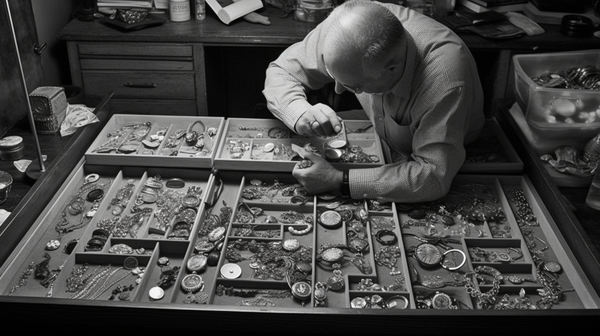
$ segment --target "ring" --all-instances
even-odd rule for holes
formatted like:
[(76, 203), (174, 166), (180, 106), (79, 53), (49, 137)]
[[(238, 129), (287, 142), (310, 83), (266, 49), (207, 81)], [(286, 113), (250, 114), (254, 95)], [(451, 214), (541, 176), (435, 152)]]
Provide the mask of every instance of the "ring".
[[(462, 250), (458, 249), (452, 249), (445, 252), (444, 251), (442, 263), (440, 263), (443, 268), (450, 271), (454, 271), (459, 269), (465, 264), (466, 260), (466, 256), (464, 252)], [(462, 261), (457, 265), (458, 264), (449, 261), (446, 261), (446, 256), (451, 253), (458, 253), (462, 256)]]
[(314, 124), (317, 123), (317, 124), (320, 123), (316, 120), (313, 120), (310, 124), (310, 128), (314, 128)]
[[(409, 302), (407, 298), (405, 296), (401, 295), (394, 295), (387, 299), (385, 303), (386, 308), (391, 309), (393, 308), (398, 309), (405, 309), (409, 307)], [(404, 304), (401, 306), (397, 305), (400, 301)]]

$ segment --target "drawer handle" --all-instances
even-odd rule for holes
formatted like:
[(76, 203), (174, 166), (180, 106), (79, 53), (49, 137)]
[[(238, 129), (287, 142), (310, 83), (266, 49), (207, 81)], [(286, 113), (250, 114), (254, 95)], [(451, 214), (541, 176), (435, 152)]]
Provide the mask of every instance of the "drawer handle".
[(136, 84), (128, 82), (123, 85), (126, 87), (143, 88), (154, 88), (157, 86), (153, 83)]

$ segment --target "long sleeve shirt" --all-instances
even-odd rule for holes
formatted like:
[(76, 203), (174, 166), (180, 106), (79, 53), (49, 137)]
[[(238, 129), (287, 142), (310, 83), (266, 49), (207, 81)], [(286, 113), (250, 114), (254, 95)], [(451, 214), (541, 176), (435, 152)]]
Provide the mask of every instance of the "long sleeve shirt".
[[(380, 138), (388, 145), (395, 159), (391, 162), (375, 168), (350, 169), (349, 174), (350, 191), (353, 198), (364, 198), (377, 200), (381, 202), (420, 202), (438, 199), (447, 193), (454, 178), (465, 159), (465, 144), (476, 139), (484, 124), (483, 95), (476, 64), (468, 48), (458, 36), (442, 24), (417, 12), (398, 5), (379, 3), (394, 13), (404, 26), (408, 40), (407, 56), (403, 74), (392, 90), (384, 94), (360, 93), (356, 95)], [(322, 22), (301, 41), (290, 46), (267, 68), (264, 94), (269, 108), (274, 115), (293, 130), (297, 120), (311, 105), (306, 101), (306, 89), (316, 90), (333, 81), (326, 72), (323, 60), (323, 41), (331, 23), (329, 18)]]

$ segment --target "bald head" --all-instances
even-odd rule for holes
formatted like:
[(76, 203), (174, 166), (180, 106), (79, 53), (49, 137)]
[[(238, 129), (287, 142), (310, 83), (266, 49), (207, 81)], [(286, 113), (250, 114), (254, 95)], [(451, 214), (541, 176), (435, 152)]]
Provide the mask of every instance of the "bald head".
[(325, 58), (333, 62), (359, 62), (365, 72), (376, 71), (391, 61), (398, 53), (403, 42), (404, 30), (400, 22), (390, 10), (374, 2), (362, 0), (351, 0), (338, 7), (331, 13), (330, 18), (333, 22), (330, 29), (327, 33), (324, 51)]

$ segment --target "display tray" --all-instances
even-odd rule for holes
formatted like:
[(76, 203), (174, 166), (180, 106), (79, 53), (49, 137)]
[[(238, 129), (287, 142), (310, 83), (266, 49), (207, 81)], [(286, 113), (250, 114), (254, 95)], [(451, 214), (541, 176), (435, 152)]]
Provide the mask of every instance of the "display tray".
[(216, 149), (223, 132), (224, 118), (220, 117), (201, 117), (169, 116), (114, 114), (86, 152), (85, 157), (88, 164), (114, 165), (121, 166), (166, 167), (211, 168), (214, 160)]
[(280, 121), (276, 119), (265, 119), (227, 118), (225, 126), (225, 130), (215, 158), (215, 168), (225, 170), (264, 171), (291, 172), (294, 166), (301, 158), (292, 148), (292, 144), (316, 152), (327, 159), (336, 168), (362, 168), (377, 167), (384, 164), (385, 160), (380, 140), (368, 120), (344, 120), (342, 132), (337, 136), (324, 138), (320, 137), (307, 137), (299, 135), (292, 131)]
[(0, 269), (0, 292), (3, 297), (34, 297), (47, 302), (63, 299), (138, 307), (179, 307), (187, 309), (265, 309), (304, 314), (322, 309), (361, 315), (365, 310), (384, 309), (388, 315), (418, 310), (597, 309), (600, 301), (582, 270), (526, 176), (494, 175), (457, 175), (449, 194), (438, 201), (415, 204), (382, 204), (369, 200), (334, 199), (308, 195), (289, 173), (220, 171), (214, 175), (208, 170), (160, 167), (123, 167), (88, 164), (82, 160)]
[(522, 174), (524, 166), (522, 161), (519, 157), (511, 143), (502, 130), (502, 129), (495, 118), (488, 118), (478, 138), (473, 142), (465, 146), (466, 154), (465, 161), (458, 173), (472, 174), (477, 173), (504, 174)]

